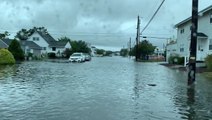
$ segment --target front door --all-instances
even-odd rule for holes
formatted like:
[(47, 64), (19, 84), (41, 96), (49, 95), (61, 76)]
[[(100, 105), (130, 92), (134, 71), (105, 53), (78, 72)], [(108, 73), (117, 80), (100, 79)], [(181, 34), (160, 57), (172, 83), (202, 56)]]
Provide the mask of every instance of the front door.
[(197, 61), (204, 61), (204, 60), (206, 56), (206, 53), (205, 55), (206, 51), (206, 47), (205, 47), (207, 44), (207, 39), (199, 38), (197, 41)]

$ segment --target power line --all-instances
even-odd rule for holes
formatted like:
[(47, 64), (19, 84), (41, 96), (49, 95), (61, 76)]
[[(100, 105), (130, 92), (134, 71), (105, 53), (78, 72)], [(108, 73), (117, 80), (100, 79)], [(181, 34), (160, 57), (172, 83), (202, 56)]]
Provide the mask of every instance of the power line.
[(141, 33), (144, 32), (144, 31), (149, 25), (156, 15), (161, 7), (165, 1), (166, 0), (163, 0), (161, 4), (160, 4), (158, 8), (153, 15), (149, 21), (146, 25), (141, 32)]

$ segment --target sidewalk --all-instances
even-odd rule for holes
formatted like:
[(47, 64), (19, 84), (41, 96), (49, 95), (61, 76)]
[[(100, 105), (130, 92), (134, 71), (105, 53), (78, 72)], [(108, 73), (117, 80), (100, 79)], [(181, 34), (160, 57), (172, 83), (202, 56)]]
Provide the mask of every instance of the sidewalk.
[[(181, 71), (187, 71), (187, 67), (186, 67), (183, 65), (167, 64), (169, 63), (161, 63), (163, 64), (159, 64), (165, 66), (172, 69), (177, 69)], [(196, 67), (196, 73), (198, 73), (209, 72), (206, 67)]]

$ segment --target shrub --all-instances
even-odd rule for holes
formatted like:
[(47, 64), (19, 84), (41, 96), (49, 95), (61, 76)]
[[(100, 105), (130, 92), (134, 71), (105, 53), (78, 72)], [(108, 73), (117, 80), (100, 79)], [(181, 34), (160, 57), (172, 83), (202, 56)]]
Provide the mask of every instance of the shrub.
[(212, 55), (208, 55), (205, 59), (205, 62), (208, 70), (212, 71)]
[(126, 56), (128, 55), (128, 49), (124, 49), (124, 48), (120, 50), (120, 55), (125, 57)]
[(184, 64), (184, 57), (174, 56), (170, 56), (168, 60), (169, 64), (176, 64), (180, 65)]
[(10, 64), (14, 64), (15, 62), (15, 60), (11, 52), (10, 52), (6, 49), (0, 49), (0, 65)]
[(66, 48), (64, 52), (63, 53), (63, 57), (67, 58), (71, 57), (69, 56), (72, 55), (72, 53), (73, 53), (71, 49)]
[(27, 57), (33, 57), (33, 53), (29, 53), (28, 52)]
[(52, 59), (56, 58), (56, 54), (51, 52), (52, 53), (48, 53), (48, 58)]

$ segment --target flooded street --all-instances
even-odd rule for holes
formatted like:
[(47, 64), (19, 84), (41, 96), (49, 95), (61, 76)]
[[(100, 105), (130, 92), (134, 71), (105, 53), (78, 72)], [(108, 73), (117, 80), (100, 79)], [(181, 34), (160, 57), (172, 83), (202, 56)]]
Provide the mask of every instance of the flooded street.
[(187, 73), (167, 68), (156, 63), (136, 63), (128, 58), (114, 57), (102, 57), (98, 58), (93, 58), (92, 61), (83, 63), (64, 63), (42, 62), (25, 62), (21, 64), (13, 66), (0, 67), (0, 119), (3, 120), (172, 120), (208, 120), (212, 119), (212, 82), (197, 74), (197, 80), (195, 90), (187, 89)]

